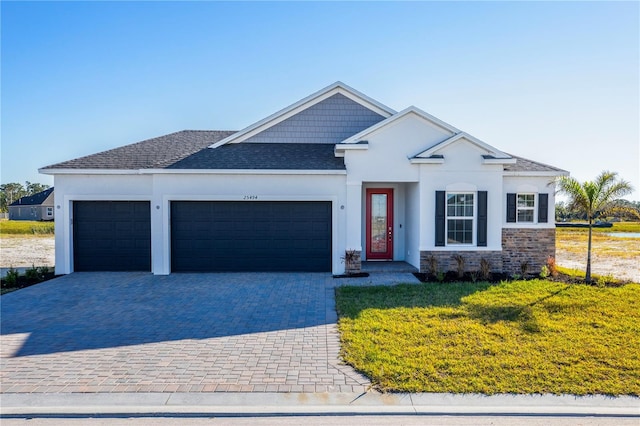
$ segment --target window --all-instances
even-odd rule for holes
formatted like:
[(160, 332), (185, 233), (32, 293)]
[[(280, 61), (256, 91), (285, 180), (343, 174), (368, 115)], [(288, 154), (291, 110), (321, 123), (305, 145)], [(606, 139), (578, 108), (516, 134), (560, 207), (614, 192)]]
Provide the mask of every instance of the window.
[(46, 209), (46, 213), (47, 217), (52, 217), (53, 215), (53, 207), (47, 207)]
[(534, 221), (535, 198), (535, 194), (517, 194), (517, 222), (533, 223)]
[(447, 244), (473, 244), (474, 210), (474, 193), (448, 193), (446, 202)]
[(536, 223), (548, 223), (549, 219), (549, 194), (545, 193), (507, 193), (506, 223), (527, 223), (531, 224)]

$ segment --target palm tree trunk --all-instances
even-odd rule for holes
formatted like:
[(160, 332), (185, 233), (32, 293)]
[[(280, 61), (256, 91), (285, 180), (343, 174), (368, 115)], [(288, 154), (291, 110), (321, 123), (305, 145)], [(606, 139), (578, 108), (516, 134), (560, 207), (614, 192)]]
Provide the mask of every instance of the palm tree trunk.
[(589, 217), (588, 238), (588, 248), (587, 261), (585, 281), (589, 284), (591, 283), (591, 261), (592, 239), (592, 219), (593, 218)]

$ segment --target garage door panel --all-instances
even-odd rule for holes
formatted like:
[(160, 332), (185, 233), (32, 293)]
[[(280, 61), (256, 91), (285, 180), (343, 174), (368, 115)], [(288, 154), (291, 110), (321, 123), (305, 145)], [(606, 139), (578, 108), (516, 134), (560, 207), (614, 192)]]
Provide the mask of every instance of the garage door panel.
[(178, 201), (171, 203), (171, 249), (172, 271), (331, 271), (331, 202), (218, 202)]
[(73, 223), (73, 233), (74, 271), (150, 271), (151, 265), (150, 203), (138, 201), (75, 201), (73, 205), (74, 214)]

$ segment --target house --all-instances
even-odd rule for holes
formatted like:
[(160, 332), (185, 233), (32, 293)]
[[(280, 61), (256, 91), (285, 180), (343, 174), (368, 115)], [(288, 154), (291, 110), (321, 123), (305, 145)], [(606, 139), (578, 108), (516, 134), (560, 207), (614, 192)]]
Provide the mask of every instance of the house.
[(325, 271), (337, 274), (345, 272), (345, 253), (355, 258), (350, 272), (358, 271), (362, 261), (404, 261), (425, 272), (435, 258), (443, 270), (456, 269), (452, 256), (461, 254), (469, 270), (478, 269), (481, 258), (489, 262), (493, 271), (519, 272), (522, 261), (538, 271), (555, 252), (554, 186), (549, 182), (566, 171), (504, 152), (413, 106), (398, 112), (344, 84), (339, 81), (239, 131), (182, 131), (42, 168), (41, 173), (54, 175), (56, 215), (56, 274), (97, 270), (141, 270), (159, 274), (192, 271)]
[(52, 187), (33, 195), (23, 197), (12, 203), (8, 206), (9, 220), (49, 221), (54, 219), (54, 188)]

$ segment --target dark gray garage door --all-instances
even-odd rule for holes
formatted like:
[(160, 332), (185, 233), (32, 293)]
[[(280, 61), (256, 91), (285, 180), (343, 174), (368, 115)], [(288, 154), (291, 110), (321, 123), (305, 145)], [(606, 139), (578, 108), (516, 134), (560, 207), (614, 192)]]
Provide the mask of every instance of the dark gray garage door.
[(331, 271), (331, 202), (171, 202), (171, 249), (172, 271)]
[(151, 271), (151, 246), (150, 203), (138, 201), (79, 201), (73, 203), (73, 209), (74, 271)]

